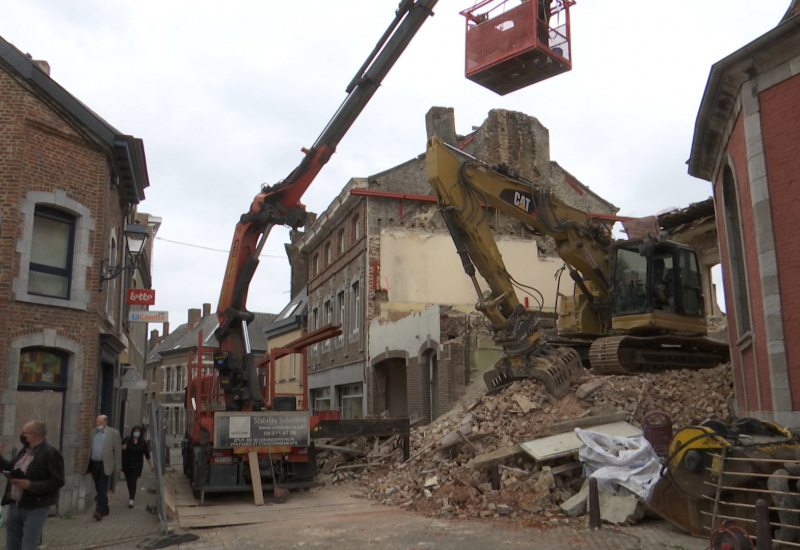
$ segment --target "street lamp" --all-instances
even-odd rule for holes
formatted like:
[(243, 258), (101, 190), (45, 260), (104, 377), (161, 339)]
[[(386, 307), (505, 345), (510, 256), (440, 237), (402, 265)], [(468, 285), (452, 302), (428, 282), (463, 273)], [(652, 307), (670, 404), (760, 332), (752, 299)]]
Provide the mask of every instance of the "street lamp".
[(111, 266), (107, 260), (101, 260), (99, 290), (102, 291), (102, 286), (104, 281), (116, 278), (125, 271), (132, 273), (136, 270), (139, 256), (141, 255), (148, 237), (148, 233), (145, 226), (137, 224), (128, 224), (124, 231), (126, 243), (126, 249), (131, 258), (131, 262), (125, 266), (124, 260), (120, 265), (115, 266)]

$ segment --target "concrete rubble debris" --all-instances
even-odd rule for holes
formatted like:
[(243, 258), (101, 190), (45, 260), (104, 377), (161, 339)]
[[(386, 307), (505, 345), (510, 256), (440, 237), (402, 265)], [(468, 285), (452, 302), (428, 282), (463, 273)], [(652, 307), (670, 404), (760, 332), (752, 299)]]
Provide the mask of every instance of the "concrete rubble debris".
[[(589, 370), (573, 388), (582, 392), (573, 391), (560, 400), (553, 399), (537, 380), (520, 380), (492, 395), (486, 395), (482, 380), (468, 387), (466, 396), (448, 412), (428, 424), (411, 427), (410, 459), (402, 463), (402, 445), (398, 436), (368, 444), (362, 439), (330, 441), (331, 445), (365, 449), (365, 456), (327, 450), (318, 454), (324, 483), (346, 483), (361, 495), (388, 505), (403, 506), (411, 510), (442, 517), (499, 517), (540, 524), (564, 525), (572, 522), (585, 523), (586, 481), (576, 456), (571, 455), (538, 462), (521, 450), (517, 443), (622, 418), (640, 429), (642, 417), (651, 410), (660, 410), (670, 415), (674, 431), (710, 419), (728, 420), (731, 415), (728, 405), (733, 393), (730, 365), (721, 365), (712, 369), (692, 370), (688, 369), (630, 375), (594, 375)], [(629, 501), (637, 498), (605, 500), (600, 512), (614, 522), (630, 522), (642, 517), (643, 507)], [(336, 465), (327, 468), (328, 460)]]

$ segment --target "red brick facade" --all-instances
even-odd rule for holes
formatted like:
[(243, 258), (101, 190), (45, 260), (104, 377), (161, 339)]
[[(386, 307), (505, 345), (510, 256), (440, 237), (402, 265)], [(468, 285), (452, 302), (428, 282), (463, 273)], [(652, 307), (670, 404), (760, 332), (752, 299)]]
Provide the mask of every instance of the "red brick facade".
[(724, 280), (736, 399), (737, 415), (768, 419), (790, 427), (800, 427), (800, 295), (796, 282), (800, 274), (796, 221), (800, 198), (800, 162), (797, 151), (800, 140), (800, 71), (794, 61), (800, 38), (793, 16), (790, 12), (776, 28), (714, 65), (698, 116), (688, 173), (713, 182)]
[[(0, 39), (0, 206), (0, 358), (0, 376), (4, 397), (0, 410), (2, 437), (9, 451), (16, 444), (21, 425), (35, 417), (48, 424), (48, 441), (60, 449), (64, 457), (67, 479), (58, 504), (60, 513), (80, 512), (89, 504), (85, 476), (90, 430), (98, 413), (108, 413), (114, 425), (122, 428), (119, 380), (123, 363), (143, 366), (145, 327), (128, 328), (119, 305), (123, 286), (141, 284), (140, 272), (105, 282), (100, 292), (100, 260), (108, 258), (114, 266), (124, 261), (122, 229), (138, 215), (126, 192), (143, 195), (146, 179), (133, 181), (115, 163), (114, 139), (125, 139), (88, 109), (78, 104), (31, 61)], [(50, 252), (53, 240), (66, 247), (64, 268), (57, 276), (65, 289), (40, 291), (34, 281), (41, 280), (41, 246)], [(57, 231), (45, 222), (42, 212), (52, 212), (60, 222)], [(104, 135), (88, 129), (92, 125)]]

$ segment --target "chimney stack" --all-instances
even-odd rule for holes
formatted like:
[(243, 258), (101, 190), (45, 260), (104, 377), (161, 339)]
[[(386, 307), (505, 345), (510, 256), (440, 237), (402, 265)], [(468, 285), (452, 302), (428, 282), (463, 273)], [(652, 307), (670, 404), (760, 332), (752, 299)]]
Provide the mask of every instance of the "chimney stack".
[(202, 316), (205, 317), (211, 314), (211, 304), (209, 303), (204, 303), (203, 306), (203, 312)]
[(170, 327), (169, 322), (164, 322), (162, 326), (163, 334), (162, 339), (169, 335), (170, 329)]
[(189, 329), (194, 328), (198, 324), (201, 319), (201, 310), (198, 308), (193, 308), (188, 310), (188, 321)]
[(450, 145), (456, 145), (458, 142), (455, 126), (454, 108), (436, 107), (432, 107), (426, 115), (425, 119), (427, 136), (429, 139), (434, 136), (438, 136), (446, 143)]
[(158, 329), (154, 329), (150, 331), (150, 338), (148, 341), (148, 350), (152, 350), (158, 343), (160, 341)]

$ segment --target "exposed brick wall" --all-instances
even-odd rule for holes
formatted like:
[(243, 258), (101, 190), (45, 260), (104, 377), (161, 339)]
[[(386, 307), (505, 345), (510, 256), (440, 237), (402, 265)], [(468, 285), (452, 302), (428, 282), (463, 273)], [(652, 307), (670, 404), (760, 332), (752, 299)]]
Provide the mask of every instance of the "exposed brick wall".
[[(88, 433), (97, 412), (99, 379), (99, 338), (101, 333), (120, 334), (118, 300), (111, 300), (112, 310), (107, 312), (107, 294), (97, 292), (100, 260), (106, 257), (112, 228), (122, 228), (125, 217), (119, 196), (111, 187), (110, 151), (67, 113), (57, 110), (34, 89), (0, 61), (0, 225), (0, 329), (0, 380), (4, 380), (5, 398), (0, 414), (4, 437), (16, 437), (10, 415), (17, 421), (15, 396), (17, 374), (6, 369), (10, 361), (18, 368), (20, 350), (15, 343), (35, 341), (46, 347), (68, 342), (70, 358), (68, 378), (77, 383), (68, 385), (62, 422), (63, 452), (67, 469), (67, 484), (62, 491), (61, 511), (73, 510), (78, 501), (79, 486), (84, 478), (88, 447)], [(18, 249), (24, 242), (24, 229), (33, 220), (20, 209), (23, 203), (31, 204), (31, 193), (41, 193), (78, 205), (87, 212), (93, 224), (88, 233), (88, 247), (81, 252), (89, 261), (86, 268), (75, 267), (72, 276), (88, 300), (77, 307), (72, 303), (53, 301), (52, 305), (16, 299), (12, 291), (15, 279), (24, 285), (27, 280), (21, 279), (22, 255)], [(26, 294), (27, 287), (21, 286), (15, 292)], [(123, 284), (120, 278), (117, 289)]]

